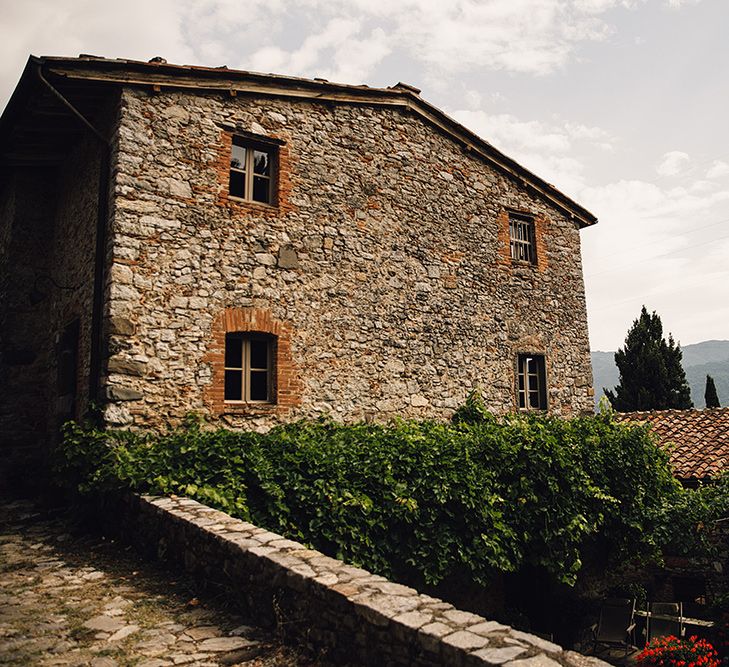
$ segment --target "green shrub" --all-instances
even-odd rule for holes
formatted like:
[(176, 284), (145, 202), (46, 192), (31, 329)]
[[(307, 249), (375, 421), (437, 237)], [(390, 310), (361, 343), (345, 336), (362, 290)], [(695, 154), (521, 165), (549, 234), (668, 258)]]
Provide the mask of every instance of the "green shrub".
[(685, 556), (714, 560), (722, 549), (715, 526), (716, 522), (729, 518), (729, 473), (725, 473), (709, 483), (703, 484), (694, 489), (684, 489), (675, 498), (669, 509), (666, 519), (659, 529), (659, 538), (666, 551), (672, 555)]
[(453, 424), (399, 420), (388, 425), (338, 424), (327, 420), (303, 421), (275, 428), (265, 434), (210, 429), (194, 418), (165, 433), (103, 431), (67, 424), (59, 454), (58, 475), (79, 490), (128, 489), (149, 493), (186, 495), (384, 575), (413, 582), (437, 583), (452, 575), (466, 573), (475, 583), (486, 584), (493, 573), (514, 571), (526, 564), (542, 567), (558, 581), (574, 583), (586, 553), (597, 548), (615, 561), (658, 555), (660, 528), (676, 495), (681, 493), (670, 473), (666, 455), (658, 449), (645, 428), (615, 424), (609, 415), (566, 420), (540, 415), (492, 417), (475, 398), (458, 412)]

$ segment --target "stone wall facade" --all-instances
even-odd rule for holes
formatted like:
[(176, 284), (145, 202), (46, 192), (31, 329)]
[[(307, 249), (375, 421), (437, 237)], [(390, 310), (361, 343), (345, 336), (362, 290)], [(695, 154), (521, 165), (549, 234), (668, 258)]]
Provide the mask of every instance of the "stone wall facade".
[[(152, 427), (180, 419), (187, 411), (197, 411), (233, 426), (267, 427), (282, 420), (328, 414), (339, 420), (386, 419), (392, 416), (448, 418), (473, 387), (479, 387), (492, 411), (502, 413), (517, 410), (517, 356), (521, 353), (545, 355), (548, 411), (565, 416), (592, 411), (591, 373), (578, 224), (531, 191), (526, 183), (501, 173), (408, 110), (383, 106), (270, 97), (124, 88), (122, 92), (115, 176), (107, 314), (106, 419), (111, 425)], [(276, 327), (275, 400), (269, 404), (231, 404), (221, 400), (223, 369), (221, 334), (232, 314), (248, 323), (258, 319)], [(232, 135), (236, 134), (277, 141), (276, 194), (273, 205), (242, 201), (227, 194)], [(535, 219), (537, 264), (514, 263), (509, 256), (508, 212), (530, 213)]]
[(434, 666), (438, 665), (529, 667), (606, 667), (606, 662), (571, 651), (538, 637), (455, 608), (450, 604), (347, 564), (189, 499), (128, 496), (105, 507), (105, 517), (113, 516), (110, 527), (148, 553), (177, 564), (228, 595), (247, 611), (254, 613), (262, 625), (276, 626), (287, 640), (303, 644), (332, 664)]
[[(550, 413), (567, 416), (592, 411), (591, 374), (578, 228), (595, 222), (593, 216), (438, 113), (407, 87), (377, 90), (231, 72), (231, 88), (221, 88), (218, 71), (188, 78), (190, 69), (83, 57), (64, 61), (52, 82), (90, 114), (91, 132), (48, 92), (40, 96), (34, 68), (28, 68), (4, 122), (0, 190), (0, 372), (5, 380), (0, 390), (3, 467), (52, 441), (62, 420), (84, 415), (96, 394), (108, 426), (161, 427), (196, 411), (226, 426), (264, 429), (283, 421), (329, 415), (341, 421), (449, 417), (476, 386), (494, 413), (518, 410), (518, 355), (544, 355), (545, 404)], [(250, 353), (253, 339), (267, 342), (266, 400), (226, 398), (225, 340), (235, 338)], [(242, 140), (267, 149), (275, 164), (269, 205), (229, 193), (231, 151)], [(533, 220), (534, 262), (511, 260), (510, 215)], [(129, 68), (141, 68), (152, 85), (128, 83)], [(97, 247), (97, 226), (106, 219), (106, 242)]]

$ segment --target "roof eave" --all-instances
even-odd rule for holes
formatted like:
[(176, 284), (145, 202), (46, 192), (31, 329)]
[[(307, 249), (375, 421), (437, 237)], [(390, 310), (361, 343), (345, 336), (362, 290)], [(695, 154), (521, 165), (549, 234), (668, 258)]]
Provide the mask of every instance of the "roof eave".
[(22, 105), (16, 96), (32, 74), (31, 70), (34, 66), (43, 65), (47, 71), (62, 77), (132, 86), (152, 86), (180, 89), (189, 88), (208, 91), (261, 94), (280, 97), (317, 99), (323, 101), (394, 106), (408, 109), (459, 143), (464, 149), (477, 155), (565, 214), (581, 228), (596, 224), (597, 218), (582, 206), (434, 106), (422, 99), (413, 87), (400, 85), (390, 88), (373, 88), (368, 86), (333, 83), (325, 80), (301, 78), (229, 69), (179, 65), (166, 63), (108, 59), (91, 56), (72, 58), (48, 56), (39, 57), (31, 56), (6, 111), (0, 121), (0, 137), (9, 110)]

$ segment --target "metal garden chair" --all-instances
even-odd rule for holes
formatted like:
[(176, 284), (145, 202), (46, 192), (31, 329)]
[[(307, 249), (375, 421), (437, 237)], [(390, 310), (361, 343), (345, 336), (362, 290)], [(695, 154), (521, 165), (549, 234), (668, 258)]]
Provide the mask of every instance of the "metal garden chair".
[(649, 613), (646, 622), (646, 644), (650, 643), (652, 639), (659, 637), (672, 635), (679, 638), (683, 637), (685, 633), (682, 605), (682, 602), (650, 602)]
[(627, 658), (629, 648), (634, 647), (635, 613), (635, 599), (609, 598), (603, 601), (600, 611), (598, 623), (592, 626), (593, 632), (593, 654), (601, 646), (606, 648), (623, 647)]

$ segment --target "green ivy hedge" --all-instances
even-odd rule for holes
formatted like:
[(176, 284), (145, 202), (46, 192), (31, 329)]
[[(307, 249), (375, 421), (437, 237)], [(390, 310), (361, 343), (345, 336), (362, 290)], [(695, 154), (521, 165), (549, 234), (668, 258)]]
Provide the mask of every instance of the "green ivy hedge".
[(56, 468), (64, 482), (83, 491), (118, 489), (189, 496), (355, 564), (397, 579), (434, 584), (455, 573), (465, 574), (482, 585), (496, 572), (514, 571), (527, 564), (541, 566), (559, 581), (574, 584), (585, 554), (597, 549), (611, 562), (659, 556), (673, 508), (684, 493), (672, 477), (666, 455), (656, 446), (646, 427), (616, 424), (608, 414), (567, 420), (540, 415), (513, 415), (498, 419), (488, 413), (477, 396), (472, 396), (449, 423), (398, 420), (388, 425), (358, 424), (344, 425), (327, 420), (303, 421), (275, 428), (265, 434), (212, 429), (192, 416), (181, 426), (164, 433), (97, 430), (67, 423)]

